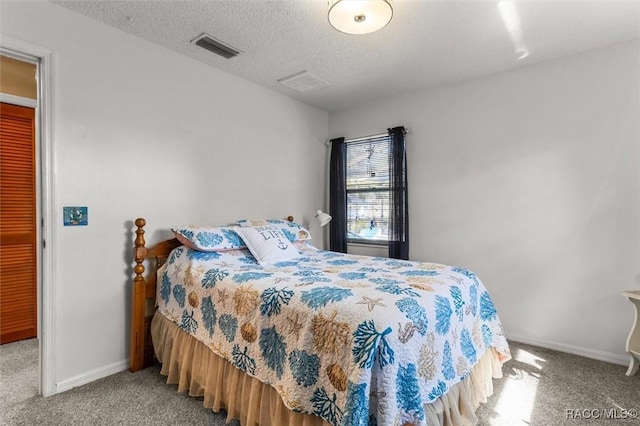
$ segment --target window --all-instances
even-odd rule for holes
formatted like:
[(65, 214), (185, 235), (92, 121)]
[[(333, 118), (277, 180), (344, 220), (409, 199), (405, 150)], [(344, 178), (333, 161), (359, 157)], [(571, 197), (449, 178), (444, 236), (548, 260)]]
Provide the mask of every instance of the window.
[(331, 150), (329, 168), (329, 211), (333, 219), (329, 224), (330, 250), (347, 253), (347, 242), (357, 242), (387, 245), (390, 258), (401, 259), (409, 259), (409, 227), (405, 128), (400, 126), (388, 129), (389, 133), (346, 141), (344, 136), (330, 140)]
[(387, 134), (360, 140), (351, 141), (346, 144), (346, 184), (347, 206), (347, 240), (357, 242), (386, 244), (389, 239), (390, 191), (390, 178), (389, 174), (390, 162), (390, 149), (389, 138)]

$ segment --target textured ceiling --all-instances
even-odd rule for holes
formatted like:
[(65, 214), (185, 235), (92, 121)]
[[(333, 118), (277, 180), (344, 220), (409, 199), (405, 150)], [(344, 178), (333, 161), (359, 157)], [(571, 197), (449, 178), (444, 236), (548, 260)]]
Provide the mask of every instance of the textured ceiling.
[[(640, 37), (640, 0), (551, 1), (535, 0), (514, 2), (521, 25), (520, 39), (515, 38), (502, 20), (496, 1), (395, 0), (393, 21), (377, 33), (357, 36), (343, 34), (331, 28), (327, 21), (327, 0), (96, 1), (74, 0), (54, 3), (185, 55), (328, 111), (334, 111), (380, 98), (421, 88), (497, 72)], [(224, 59), (189, 43), (203, 31), (243, 52), (236, 58)], [(330, 84), (302, 93), (280, 85), (276, 80), (305, 70)], [(517, 46), (528, 49), (529, 56), (518, 60)]]

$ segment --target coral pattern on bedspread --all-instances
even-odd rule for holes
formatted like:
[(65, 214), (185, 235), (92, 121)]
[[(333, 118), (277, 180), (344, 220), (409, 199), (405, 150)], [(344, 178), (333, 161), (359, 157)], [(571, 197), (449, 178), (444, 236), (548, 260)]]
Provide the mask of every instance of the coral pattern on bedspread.
[(159, 273), (158, 300), (160, 312), (244, 372), (275, 388), (290, 409), (318, 415), (333, 425), (377, 425), (425, 424), (423, 407), (447, 392), (450, 387), (465, 379), (473, 366), (489, 348), (494, 348), (504, 362), (510, 358), (508, 346), (493, 303), (485, 287), (474, 273), (459, 267), (343, 254), (319, 250), (302, 242), (298, 246), (303, 257), (260, 267), (247, 250), (205, 253), (182, 247), (175, 249)]

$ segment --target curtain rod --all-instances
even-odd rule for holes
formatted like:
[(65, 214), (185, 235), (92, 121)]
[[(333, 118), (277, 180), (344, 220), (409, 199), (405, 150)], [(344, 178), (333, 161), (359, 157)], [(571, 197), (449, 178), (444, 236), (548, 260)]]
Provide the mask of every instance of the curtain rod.
[(381, 133), (373, 135), (366, 136), (355, 138), (349, 139), (345, 139), (345, 143), (356, 142), (369, 139), (379, 138), (388, 136), (388, 132), (384, 132), (386, 133)]
[[(358, 142), (364, 140), (383, 137), (388, 136), (388, 132), (384, 132), (386, 133), (381, 133), (372, 135), (349, 139), (345, 139), (344, 143)], [(405, 134), (411, 134), (411, 129), (409, 128), (405, 128)], [(326, 146), (330, 146), (331, 144), (331, 140), (328, 140), (324, 142)]]

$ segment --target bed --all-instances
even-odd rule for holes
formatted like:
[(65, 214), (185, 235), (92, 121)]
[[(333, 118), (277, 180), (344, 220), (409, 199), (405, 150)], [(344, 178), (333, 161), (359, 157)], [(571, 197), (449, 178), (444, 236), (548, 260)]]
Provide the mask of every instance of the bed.
[[(507, 342), (490, 295), (475, 273), (460, 267), (352, 255), (319, 250), (305, 240), (297, 241), (294, 234), (289, 234), (286, 242), (297, 251), (295, 257), (260, 264), (239, 238), (235, 246), (218, 251), (202, 251), (185, 243), (184, 238), (167, 240), (147, 249), (144, 238), (145, 219), (136, 219), (135, 260), (133, 289), (130, 370), (135, 371), (152, 364), (155, 355), (162, 365), (161, 373), (180, 390), (203, 398), (204, 405), (214, 411), (227, 410), (227, 420), (238, 418), (242, 425), (459, 425), (476, 423), (475, 409), (492, 394), (492, 379), (501, 377), (501, 365), (511, 357)], [(155, 261), (146, 279), (144, 263), (147, 259)]]

